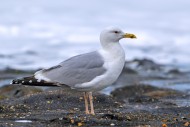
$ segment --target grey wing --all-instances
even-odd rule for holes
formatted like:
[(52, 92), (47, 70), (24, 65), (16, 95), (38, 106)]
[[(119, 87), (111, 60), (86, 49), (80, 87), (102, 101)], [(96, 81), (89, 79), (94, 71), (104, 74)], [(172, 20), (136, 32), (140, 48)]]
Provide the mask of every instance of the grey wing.
[(101, 56), (98, 52), (92, 52), (90, 53), (84, 54), (73, 57), (65, 61), (64, 61), (58, 65), (51, 68), (40, 71), (40, 73), (42, 76), (51, 80), (51, 82), (56, 82), (62, 84), (69, 85), (67, 86), (73, 87), (77, 84), (80, 84), (91, 81), (92, 80), (96, 77), (102, 75), (106, 70), (103, 66), (104, 62), (103, 58)]

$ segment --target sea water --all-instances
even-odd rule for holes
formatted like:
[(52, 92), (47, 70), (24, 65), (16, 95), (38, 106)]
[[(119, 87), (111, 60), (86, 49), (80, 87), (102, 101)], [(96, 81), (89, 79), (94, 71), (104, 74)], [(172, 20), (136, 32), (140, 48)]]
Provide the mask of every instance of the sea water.
[(86, 0), (79, 0), (81, 1), (71, 0), (67, 1), (63, 0), (32, 0), (28, 1), (24, 0), (11, 0), (7, 1), (0, 1), (0, 69), (11, 68), (25, 70), (29, 70), (49, 67), (59, 63), (69, 57), (79, 54), (88, 52), (100, 48), (99, 41), (99, 35), (101, 30), (109, 26), (117, 26), (125, 32), (134, 33), (138, 38), (134, 40), (126, 39), (120, 40), (126, 52), (126, 60), (131, 60), (135, 58), (148, 58), (163, 64), (173, 64), (185, 70), (190, 69), (190, 57), (190, 26), (190, 1), (180, 0), (158, 0), (160, 1), (152, 0), (135, 0), (131, 1), (127, 0), (108, 0), (110, 1), (94, 0), (90, 1)]

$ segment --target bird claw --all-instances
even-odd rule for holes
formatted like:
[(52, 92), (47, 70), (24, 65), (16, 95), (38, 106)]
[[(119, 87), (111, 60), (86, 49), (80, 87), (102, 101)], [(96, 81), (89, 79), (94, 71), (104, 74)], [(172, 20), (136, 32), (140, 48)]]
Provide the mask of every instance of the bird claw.
[(95, 113), (93, 112), (91, 112), (91, 115), (95, 115)]
[(85, 112), (86, 114), (90, 114), (90, 112), (88, 111)]

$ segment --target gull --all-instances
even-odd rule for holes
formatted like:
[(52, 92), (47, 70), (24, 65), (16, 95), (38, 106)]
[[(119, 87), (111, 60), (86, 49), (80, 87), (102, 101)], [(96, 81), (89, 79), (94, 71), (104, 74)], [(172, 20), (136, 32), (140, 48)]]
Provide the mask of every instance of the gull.
[[(103, 30), (100, 34), (100, 41), (101, 47), (99, 50), (75, 56), (68, 59), (64, 61), (57, 65), (50, 68), (41, 70), (36, 72), (33, 76), (21, 78), (22, 79), (16, 79), (12, 81), (12, 84), (17, 84), (35, 86), (49, 86), (68, 87), (73, 90), (84, 92), (85, 109), (85, 113), (95, 115), (93, 103), (93, 99), (92, 92), (98, 91), (103, 89), (113, 84), (118, 78), (121, 73), (124, 66), (125, 60), (125, 53), (122, 47), (119, 42), (120, 39), (126, 38), (130, 38), (132, 39), (137, 37), (133, 34), (125, 33), (117, 27), (110, 27)], [(89, 102), (90, 104), (90, 110), (89, 112)]]

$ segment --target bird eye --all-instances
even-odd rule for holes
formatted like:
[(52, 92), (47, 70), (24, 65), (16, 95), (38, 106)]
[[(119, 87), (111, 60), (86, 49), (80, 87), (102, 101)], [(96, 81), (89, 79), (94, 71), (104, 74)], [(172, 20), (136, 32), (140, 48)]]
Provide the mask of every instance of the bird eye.
[(116, 34), (120, 32), (118, 31), (114, 31), (115, 34), (116, 32)]

